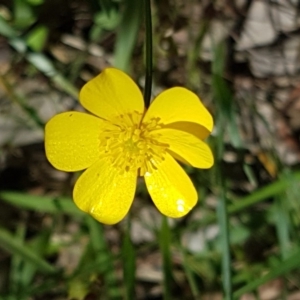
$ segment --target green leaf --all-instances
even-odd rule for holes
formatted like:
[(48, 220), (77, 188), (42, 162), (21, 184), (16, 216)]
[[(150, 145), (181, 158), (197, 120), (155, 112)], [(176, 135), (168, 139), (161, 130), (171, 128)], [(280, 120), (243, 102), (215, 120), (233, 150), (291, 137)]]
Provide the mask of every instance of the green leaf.
[(13, 38), (17, 36), (17, 32), (12, 28), (4, 18), (0, 15), (0, 35), (4, 35), (2, 36), (9, 38)]
[(47, 40), (49, 31), (47, 27), (43, 26), (39, 26), (30, 31), (26, 39), (27, 40), (27, 44), (33, 51), (40, 52), (44, 47)]
[(159, 234), (159, 243), (163, 261), (164, 286), (164, 300), (168, 300), (172, 299), (171, 290), (171, 285), (173, 281), (172, 270), (172, 261), (170, 248), (171, 244), (171, 234), (167, 218), (163, 215), (161, 227)]
[(275, 200), (273, 207), (273, 214), (276, 227), (277, 235), (279, 243), (281, 255), (283, 259), (287, 258), (291, 249), (290, 234), (290, 229), (289, 231), (290, 224), (290, 220), (289, 215), (287, 211), (287, 207), (284, 202), (288, 199), (282, 195), (278, 195)]
[(296, 172), (286, 177), (285, 177), (276, 181), (276, 182), (272, 183), (265, 187), (263, 187), (253, 192), (249, 195), (243, 198), (237, 199), (235, 200), (233, 204), (229, 206), (229, 213), (236, 213), (248, 207), (258, 203), (266, 200), (271, 197), (273, 197), (280, 193), (284, 192), (295, 180), (300, 180), (300, 172)]
[[(50, 238), (52, 234), (51, 228), (45, 228), (41, 233), (28, 243), (28, 247), (34, 251), (37, 255), (42, 256), (45, 254), (48, 247)], [(31, 283), (34, 277), (36, 270), (36, 266), (32, 265), (27, 262), (23, 266), (21, 274), (21, 280), (20, 284), (24, 290), (24, 287), (28, 287)]]
[[(16, 295), (21, 289), (22, 283), (21, 274), (20, 270), (22, 270), (24, 260), (19, 255), (15, 253), (16, 254), (12, 254), (10, 271), (9, 274), (9, 292)], [(25, 227), (22, 223), (17, 228), (16, 232), (14, 236), (15, 240), (19, 240), (22, 244), (24, 243), (25, 231)], [(32, 266), (34, 265), (30, 264), (28, 265)]]
[(141, 21), (142, 13), (143, 9), (142, 8), (143, 1), (139, 0), (127, 0), (125, 9), (122, 20), (120, 24), (119, 29), (117, 33), (117, 37), (115, 47), (115, 59), (114, 66), (125, 71), (128, 71), (130, 63), (130, 59), (133, 51)]
[(78, 91), (76, 87), (67, 79), (61, 74), (57, 70), (51, 60), (46, 57), (43, 53), (34, 53), (29, 52), (27, 48), (28, 48), (26, 43), (24, 39), (17, 37), (17, 35), (13, 28), (0, 16), (0, 34), (2, 31), (5, 36), (10, 38), (8, 43), (18, 52), (25, 55), (26, 59), (34, 66), (48, 77), (59, 87), (64, 91), (73, 97), (78, 99)]
[[(220, 128), (220, 132), (224, 132), (224, 126), (227, 125), (230, 138), (233, 145), (237, 148), (241, 147), (242, 144), (238, 129), (235, 108), (235, 104), (233, 94), (228, 84), (224, 78), (224, 69), (226, 56), (226, 52), (225, 43), (221, 41), (214, 49), (214, 57), (212, 65), (212, 90), (219, 107), (217, 121)], [(223, 137), (222, 142), (223, 144)]]
[[(37, 271), (38, 271), (36, 265), (32, 264), (31, 261), (25, 260), (17, 253), (12, 254), (12, 265), (10, 273), (10, 282), (11, 286), (10, 289), (10, 293), (16, 295), (23, 295), (25, 300), (28, 296), (28, 287), (31, 286), (32, 281)], [(38, 235), (28, 243), (28, 248), (32, 249), (39, 257), (43, 256), (48, 246), (49, 239), (51, 235), (51, 231), (48, 227), (44, 230)], [(22, 223), (22, 225), (18, 227), (18, 232), (15, 236), (16, 240), (19, 239), (20, 243), (24, 244), (25, 227)]]
[(286, 274), (293, 270), (298, 269), (300, 265), (300, 250), (299, 250), (287, 259), (282, 261), (278, 266), (273, 268), (265, 275), (257, 279), (252, 281), (243, 287), (233, 293), (234, 297), (234, 299), (238, 299), (244, 294), (255, 290), (260, 286), (268, 282)]
[(70, 279), (68, 286), (69, 286), (68, 291), (68, 299), (84, 300), (86, 297), (89, 291), (89, 283), (78, 278), (76, 278), (71, 280)]
[(220, 191), (218, 199), (217, 212), (217, 219), (219, 227), (220, 233), (220, 238), (222, 261), (222, 283), (225, 300), (232, 300), (232, 277), (231, 264), (230, 241), (229, 219), (228, 208), (228, 200), (226, 196), (227, 186), (224, 180), (223, 175), (220, 168), (219, 170), (219, 165), (216, 165), (217, 170), (218, 174), (218, 184), (220, 187)]
[[(130, 300), (136, 298), (135, 295), (135, 272), (136, 268), (135, 259), (135, 252), (134, 247), (130, 238), (130, 228), (129, 223), (126, 228), (126, 230), (125, 234), (123, 238), (122, 253), (124, 281), (125, 285), (126, 293), (126, 298), (124, 299)], [(128, 224), (130, 220), (130, 219), (127, 220)]]
[(37, 269), (46, 274), (51, 274), (56, 273), (59, 271), (58, 270), (38, 255), (29, 247), (22, 242), (19, 237), (16, 237), (13, 235), (8, 231), (2, 228), (0, 228), (0, 247), (4, 248), (6, 250), (10, 253), (21, 256), (25, 261), (32, 263)]
[(183, 265), (185, 273), (187, 277), (187, 280), (188, 282), (194, 298), (197, 299), (199, 299), (200, 295), (200, 293), (196, 278), (195, 274), (190, 266), (188, 259), (188, 255), (186, 249), (185, 251), (184, 247), (180, 246), (180, 250), (183, 258)]
[(96, 42), (98, 41), (101, 36), (101, 35), (104, 30), (108, 30), (112, 31), (113, 30), (119, 25), (121, 18), (121, 14), (119, 9), (119, 5), (117, 5), (110, 0), (99, 0), (99, 5), (101, 9), (97, 10), (97, 11), (94, 16), (94, 23), (90, 31), (90, 40)]
[(106, 291), (107, 289), (108, 299), (117, 300), (122, 299), (121, 294), (118, 283), (116, 278), (115, 273), (113, 262), (112, 254), (110, 250), (107, 245), (104, 234), (103, 225), (99, 223), (90, 216), (87, 220), (87, 224), (89, 228), (90, 238), (91, 236), (91, 242), (93, 249), (96, 254), (96, 258), (93, 263), (94, 264), (101, 263), (98, 269), (100, 273), (104, 276)]
[(47, 58), (47, 57), (40, 53), (28, 53), (27, 56), (28, 61), (32, 63), (36, 68), (42, 72), (47, 76), (51, 77), (55, 75), (57, 72), (55, 68), (52, 63), (52, 61)]
[(14, 26), (17, 28), (21, 29), (25, 29), (32, 24), (36, 20), (36, 16), (34, 14), (30, 5), (23, 0), (14, 0)]
[(44, 2), (44, 0), (26, 0), (27, 3), (33, 6), (37, 6), (43, 4)]
[(78, 216), (84, 216), (85, 214), (77, 208), (75, 204), (73, 203), (72, 199), (68, 198), (59, 197), (57, 198), (53, 197), (39, 196), (30, 195), (25, 193), (20, 193), (7, 191), (0, 193), (0, 198), (5, 201), (11, 204), (18, 206), (18, 207), (46, 213), (64, 213), (69, 215)]
[(108, 11), (102, 11), (98, 12), (95, 16), (94, 21), (97, 25), (106, 30), (111, 30), (115, 29), (118, 25), (120, 21), (120, 15), (116, 8), (113, 8)]

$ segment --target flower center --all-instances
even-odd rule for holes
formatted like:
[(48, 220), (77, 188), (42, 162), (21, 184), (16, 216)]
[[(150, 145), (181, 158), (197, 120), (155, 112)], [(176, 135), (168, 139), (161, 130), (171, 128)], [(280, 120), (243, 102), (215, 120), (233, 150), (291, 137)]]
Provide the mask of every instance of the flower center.
[(152, 132), (162, 127), (158, 118), (152, 119), (147, 123), (141, 123), (141, 114), (134, 112), (133, 114), (121, 115), (115, 118), (112, 123), (107, 122), (107, 125), (100, 135), (100, 146), (103, 150), (105, 155), (109, 158), (112, 164), (122, 172), (126, 172), (135, 170), (138, 171), (140, 176), (144, 176), (146, 172), (150, 173), (155, 170), (161, 161), (163, 161), (168, 145), (158, 142), (159, 134), (160, 133)]

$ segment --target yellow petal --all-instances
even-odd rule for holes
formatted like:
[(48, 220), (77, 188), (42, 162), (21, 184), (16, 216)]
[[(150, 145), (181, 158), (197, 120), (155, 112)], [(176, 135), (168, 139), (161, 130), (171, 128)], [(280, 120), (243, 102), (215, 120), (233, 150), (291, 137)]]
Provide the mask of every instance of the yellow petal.
[(143, 114), (144, 110), (144, 105), (142, 93), (138, 87), (130, 77), (120, 70), (112, 68), (108, 68), (84, 85), (80, 92), (80, 101), (83, 106), (92, 113), (107, 120), (113, 120), (117, 116), (135, 113)]
[(72, 111), (67, 112), (56, 115), (47, 122), (45, 129), (45, 149), (47, 158), (54, 167), (60, 170), (67, 171), (76, 171), (88, 168), (90, 166), (96, 161), (98, 160), (100, 151), (99, 140), (100, 129), (104, 121), (94, 116), (84, 113)]
[(155, 170), (151, 173), (146, 173), (144, 177), (149, 192), (153, 201), (161, 213), (169, 217), (177, 218), (185, 215), (194, 207), (197, 202), (197, 193), (191, 181), (185, 172), (177, 162), (168, 154), (167, 154), (164, 161), (159, 165), (157, 170)]
[(187, 132), (194, 135), (198, 138), (202, 140), (206, 139), (210, 134), (211, 132), (203, 126), (200, 125), (195, 123), (189, 122), (177, 122), (169, 124), (168, 124), (162, 127), (166, 128), (170, 128), (179, 130)]
[(163, 128), (152, 132), (151, 135), (158, 141), (165, 144), (169, 145), (168, 149), (175, 153), (181, 157), (191, 165), (197, 168), (202, 168), (204, 169), (209, 168), (214, 164), (214, 159), (211, 151), (208, 145), (193, 135), (183, 131), (172, 129)]
[(73, 196), (75, 204), (82, 210), (88, 213), (100, 222), (107, 224), (115, 224), (124, 218), (128, 211), (132, 203), (136, 187), (136, 182), (137, 176), (136, 172), (120, 172), (120, 170), (113, 167), (110, 161), (104, 158), (102, 158), (85, 171), (79, 178), (74, 187)]
[(151, 104), (143, 120), (145, 123), (150, 121), (154, 118), (160, 118), (162, 123), (167, 124), (178, 122), (190, 122), (198, 124), (206, 128), (211, 133), (213, 126), (213, 120), (211, 115), (201, 102), (197, 95), (190, 91), (184, 88), (178, 87), (174, 87), (163, 92), (157, 96)]

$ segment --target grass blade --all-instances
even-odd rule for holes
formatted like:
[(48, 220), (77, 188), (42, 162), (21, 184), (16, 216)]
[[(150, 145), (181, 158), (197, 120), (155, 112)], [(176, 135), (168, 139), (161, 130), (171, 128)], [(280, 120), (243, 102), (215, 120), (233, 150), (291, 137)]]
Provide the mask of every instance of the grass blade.
[(0, 198), (5, 201), (20, 208), (28, 209), (45, 213), (64, 213), (69, 215), (78, 216), (84, 216), (85, 214), (77, 208), (75, 204), (73, 203), (72, 199), (65, 197), (58, 197), (58, 198), (43, 196), (36, 196), (23, 193), (14, 192), (10, 191), (5, 191), (0, 193)]
[(285, 205), (284, 202), (287, 199), (283, 199), (282, 195), (278, 195), (275, 200), (274, 207), (274, 213), (276, 230), (280, 248), (281, 256), (284, 260), (288, 257), (290, 250), (291, 243), (290, 242), (290, 229), (289, 231), (290, 223), (289, 216)]
[[(16, 294), (19, 292), (21, 285), (21, 274), (20, 269), (22, 269), (22, 265), (23, 261), (21, 257), (17, 254), (15, 252), (12, 256), (11, 261), (11, 268), (9, 274), (9, 292), (12, 294)], [(25, 231), (25, 226), (21, 223), (17, 228), (14, 236), (15, 240), (20, 242), (22, 244), (24, 243)]]
[(256, 280), (252, 281), (248, 284), (238, 290), (234, 292), (234, 299), (238, 299), (244, 294), (255, 290), (256, 289), (260, 286), (272, 280), (284, 275), (289, 272), (300, 267), (300, 250), (299, 250), (287, 259), (282, 261), (280, 265), (277, 267), (270, 270), (269, 273), (261, 277)]
[(222, 194), (219, 200), (217, 210), (218, 222), (220, 230), (221, 245), (222, 251), (222, 277), (223, 289), (225, 296), (226, 300), (232, 300), (232, 284), (231, 261), (230, 246), (229, 225), (227, 207), (227, 200), (225, 194), (225, 187), (223, 183)]
[(188, 255), (186, 250), (181, 246), (180, 248), (182, 256), (183, 256), (183, 265), (187, 279), (188, 282), (194, 298), (197, 299), (201, 298), (200, 297), (200, 293), (197, 282), (196, 283), (196, 278), (193, 271), (190, 267), (188, 261)]
[(89, 229), (91, 238), (91, 242), (93, 247), (96, 254), (96, 258), (95, 265), (99, 261), (103, 262), (99, 269), (100, 273), (104, 276), (108, 297), (110, 299), (117, 300), (122, 299), (121, 294), (117, 280), (115, 275), (113, 261), (114, 261), (110, 251), (107, 246), (104, 234), (103, 225), (99, 223), (90, 217), (86, 219)]
[(50, 264), (45, 260), (36, 254), (32, 249), (25, 245), (21, 242), (19, 237), (15, 237), (9, 232), (2, 228), (0, 228), (0, 243), (1, 247), (5, 249), (9, 252), (13, 254), (19, 255), (21, 257), (26, 261), (30, 262), (35, 265), (37, 269), (46, 274), (51, 274), (56, 273), (59, 271), (57, 269)]
[(135, 251), (132, 242), (130, 238), (130, 219), (127, 220), (128, 223), (126, 227), (126, 230), (125, 235), (123, 239), (122, 251), (123, 267), (123, 274), (125, 286), (126, 294), (125, 299), (129, 300), (134, 299), (135, 299), (135, 272), (136, 268), (135, 255)]
[(171, 290), (171, 285), (173, 280), (172, 271), (172, 264), (170, 248), (171, 242), (171, 234), (167, 218), (163, 216), (160, 233), (159, 235), (160, 250), (162, 255), (163, 264), (164, 284), (164, 300), (170, 300), (172, 299)]
[(77, 88), (62, 75), (56, 68), (50, 59), (48, 59), (43, 53), (29, 52), (26, 41), (22, 38), (18, 36), (17, 32), (5, 19), (0, 16), (0, 33), (9, 39), (9, 44), (19, 53), (25, 56), (28, 61), (44, 74), (57, 85), (57, 86), (70, 95), (75, 98), (78, 98), (78, 92)]
[(139, 0), (125, 0), (126, 6), (122, 20), (120, 24), (119, 29), (117, 33), (117, 36), (115, 48), (115, 61), (114, 66), (125, 71), (128, 71), (130, 63), (130, 59), (133, 51), (137, 36), (138, 31), (140, 27), (142, 13), (142, 5), (143, 1)]
[[(300, 172), (295, 172), (288, 175), (288, 176), (278, 180), (277, 181), (259, 189), (246, 196), (242, 198), (235, 199), (233, 204), (228, 205), (228, 214), (236, 214), (248, 208), (249, 207), (259, 203), (265, 201), (270, 198), (274, 197), (281, 193), (285, 192), (293, 183), (300, 180)], [(201, 225), (207, 225), (215, 222), (217, 217), (213, 215), (205, 218), (201, 221)]]

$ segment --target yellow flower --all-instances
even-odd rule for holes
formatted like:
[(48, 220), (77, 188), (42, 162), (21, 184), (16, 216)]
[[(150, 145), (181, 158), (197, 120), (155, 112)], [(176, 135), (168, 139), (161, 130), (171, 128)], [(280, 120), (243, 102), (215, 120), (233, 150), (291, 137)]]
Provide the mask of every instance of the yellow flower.
[(125, 217), (133, 201), (138, 176), (144, 177), (147, 188), (156, 206), (164, 215), (175, 218), (184, 216), (195, 206), (198, 196), (193, 184), (185, 172), (175, 159), (197, 168), (210, 168), (213, 164), (213, 156), (209, 147), (203, 141), (211, 132), (213, 125), (212, 117), (196, 95), (185, 88), (175, 87), (167, 90), (158, 95), (151, 104), (148, 110), (144, 107), (143, 97), (137, 85), (122, 71), (112, 68), (107, 68), (99, 75), (84, 85), (80, 93), (80, 101), (84, 108), (94, 115), (73, 111), (59, 114), (50, 119), (45, 128), (45, 145), (47, 158), (53, 166), (60, 170), (67, 171), (77, 171), (87, 169), (79, 178), (74, 186), (73, 197), (76, 205), (82, 210), (90, 214), (99, 221), (108, 224), (117, 223)]

